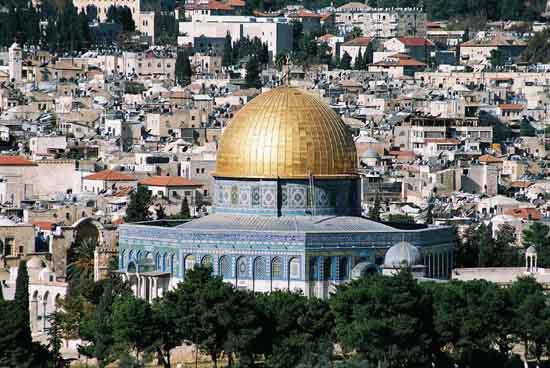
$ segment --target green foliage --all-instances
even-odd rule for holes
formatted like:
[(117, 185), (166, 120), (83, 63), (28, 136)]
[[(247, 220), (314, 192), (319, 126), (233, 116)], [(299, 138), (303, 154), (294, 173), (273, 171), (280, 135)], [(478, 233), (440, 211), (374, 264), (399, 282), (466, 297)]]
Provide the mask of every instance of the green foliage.
[(92, 38), (90, 30), (88, 26), (88, 16), (84, 13), (79, 13), (72, 3), (68, 3), (65, 7), (53, 11), (53, 14), (49, 17), (47, 26), (45, 32), (43, 43), (50, 52), (74, 52), (87, 50), (92, 42)]
[(261, 73), (260, 67), (259, 63), (258, 58), (253, 56), (251, 57), (246, 65), (246, 69), (245, 82), (247, 88), (261, 88), (262, 84), (260, 73)]
[(429, 294), (425, 293), (408, 272), (404, 271), (394, 277), (374, 276), (353, 281), (347, 284), (339, 286), (337, 292), (330, 301), (333, 312), (335, 316), (337, 340), (345, 350), (349, 352), (354, 351), (375, 366), (380, 362), (386, 362), (388, 367), (422, 367), (429, 366), (433, 335), (432, 302)]
[(136, 28), (135, 25), (130, 8), (126, 6), (110, 6), (107, 11), (107, 21), (119, 24), (122, 28), (124, 32), (134, 32)]
[(125, 222), (136, 222), (145, 221), (150, 219), (149, 212), (149, 208), (151, 204), (151, 199), (152, 197), (150, 191), (146, 187), (142, 186), (138, 186), (137, 190), (130, 194), (129, 202), (126, 211)]
[(67, 266), (67, 278), (71, 284), (75, 287), (87, 281), (93, 280), (94, 272), (94, 256), (97, 245), (97, 241), (94, 239), (85, 239), (75, 246), (73, 252), (69, 252), (69, 263)]
[(531, 225), (523, 230), (522, 242), (527, 246), (532, 245), (537, 248), (538, 258), (538, 266), (541, 267), (546, 268), (550, 267), (550, 239), (548, 235), (550, 231), (550, 227), (540, 222), (533, 222)]
[(352, 59), (350, 55), (346, 52), (345, 51), (341, 58), (339, 67), (342, 69), (348, 70), (351, 69), (351, 61)]
[(32, 342), (30, 325), (29, 304), (29, 277), (27, 269), (26, 261), (21, 261), (18, 268), (18, 272), (16, 282), (16, 287), (14, 301), (14, 318), (17, 322), (15, 339), (16, 343), (13, 352), (13, 360), (20, 366), (27, 366), (32, 363), (28, 360), (32, 359)]
[(493, 68), (500, 67), (504, 66), (506, 62), (505, 57), (505, 56), (502, 51), (501, 51), (497, 49), (491, 51), (489, 61), (490, 63)]
[(48, 338), (48, 348), (51, 353), (52, 359), (52, 368), (63, 368), (65, 363), (60, 351), (61, 351), (63, 335), (62, 328), (62, 314), (58, 312), (54, 312), (48, 316), (48, 326), (46, 331)]
[(79, 347), (79, 352), (83, 355), (96, 358), (100, 368), (106, 367), (110, 363), (116, 359), (114, 346), (113, 327), (113, 307), (114, 295), (111, 283), (108, 283), (104, 290), (99, 303), (92, 313), (90, 318), (84, 320), (81, 325), (80, 336), (90, 344)]
[(137, 95), (142, 94), (146, 89), (143, 83), (132, 81), (128, 81), (125, 86), (125, 92), (126, 94)]
[(231, 35), (228, 31), (225, 38), (223, 54), (222, 59), (222, 65), (227, 67), (233, 65), (233, 45)]
[(153, 324), (153, 318), (150, 304), (146, 301), (142, 299), (138, 299), (133, 296), (118, 297), (113, 306), (113, 312), (112, 321), (115, 349), (121, 353), (130, 351), (134, 351), (139, 365), (141, 353), (150, 346), (153, 339), (155, 326)]
[(371, 220), (378, 221), (380, 221), (381, 207), (381, 201), (379, 192), (376, 192), (374, 201), (373, 206), (369, 209), (368, 216)]
[(190, 63), (189, 56), (186, 51), (178, 51), (176, 59), (175, 72), (176, 83), (181, 86), (185, 86), (191, 83), (192, 71), (191, 65)]
[[(236, 63), (246, 57), (251, 58), (256, 58), (260, 64), (267, 64), (270, 60), (270, 56), (268, 51), (267, 44), (261, 42), (261, 39), (255, 37), (251, 39), (247, 37), (244, 37), (233, 43), (231, 48), (232, 52), (231, 60), (233, 64)], [(226, 37), (226, 42), (228, 41)]]
[(520, 125), (520, 136), (525, 137), (532, 137), (536, 136), (536, 131), (527, 118), (524, 117), (521, 122)]
[(545, 64), (550, 63), (550, 29), (546, 27), (543, 31), (535, 33), (529, 41), (527, 45), (527, 49), (524, 54), (524, 58), (526, 62), (533, 63), (541, 63)]
[(415, 223), (415, 219), (410, 216), (405, 214), (390, 214), (387, 221), (391, 223), (413, 224)]

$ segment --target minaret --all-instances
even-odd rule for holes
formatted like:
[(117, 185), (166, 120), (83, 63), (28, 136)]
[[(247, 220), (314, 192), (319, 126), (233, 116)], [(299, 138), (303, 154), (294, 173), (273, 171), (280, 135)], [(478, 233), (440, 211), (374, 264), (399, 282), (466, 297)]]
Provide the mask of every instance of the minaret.
[(8, 52), (9, 66), (9, 76), (10, 82), (13, 82), (17, 84), (21, 82), (22, 78), (22, 50), (20, 46), (15, 41), (10, 47)]

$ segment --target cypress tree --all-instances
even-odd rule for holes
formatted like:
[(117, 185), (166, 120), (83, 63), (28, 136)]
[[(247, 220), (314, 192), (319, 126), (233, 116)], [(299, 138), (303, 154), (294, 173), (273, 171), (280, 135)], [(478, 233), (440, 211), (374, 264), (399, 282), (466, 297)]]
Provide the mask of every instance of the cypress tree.
[(222, 61), (222, 65), (228, 67), (226, 66), (231, 66), (233, 63), (233, 52), (232, 39), (230, 34), (229, 31), (226, 35), (225, 40), (223, 54)]
[(187, 197), (184, 197), (183, 202), (182, 200), (181, 210), (180, 214), (182, 218), (187, 219), (191, 217), (190, 212), (190, 210), (188, 202)]
[(259, 62), (256, 56), (252, 56), (246, 66), (246, 70), (245, 83), (248, 88), (260, 88), (262, 84), (260, 77), (260, 69)]
[(29, 302), (29, 294), (28, 290), (29, 286), (29, 278), (27, 268), (26, 261), (22, 260), (19, 265), (16, 283), (15, 297), (13, 302), (14, 306), (14, 320), (16, 321), (14, 346), (12, 352), (12, 362), (18, 367), (23, 367), (30, 366), (32, 358), (32, 341), (30, 325)]
[(363, 62), (363, 58), (361, 50), (360, 49), (355, 59), (354, 68), (356, 70), (362, 70), (363, 68), (364, 63)]

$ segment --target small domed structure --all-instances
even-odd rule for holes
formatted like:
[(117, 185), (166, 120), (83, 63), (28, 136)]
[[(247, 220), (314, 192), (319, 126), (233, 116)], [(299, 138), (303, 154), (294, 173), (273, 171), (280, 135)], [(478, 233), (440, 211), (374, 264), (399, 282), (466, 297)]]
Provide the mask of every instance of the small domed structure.
[(41, 258), (36, 256), (34, 256), (27, 261), (27, 268), (30, 269), (34, 269), (38, 270), (43, 268), (44, 266), (44, 264)]
[(417, 247), (408, 242), (402, 241), (390, 247), (386, 253), (384, 261), (384, 267), (397, 268), (417, 265), (422, 264), (422, 258), (420, 252)]
[(531, 246), (527, 248), (526, 253), (526, 255), (530, 255), (529, 256), (533, 255), (537, 255), (537, 250), (535, 246), (531, 245)]
[(15, 226), (16, 224), (15, 222), (6, 217), (0, 217), (0, 226)]
[(364, 159), (377, 159), (381, 156), (376, 151), (371, 148), (369, 148), (362, 154), (361, 158)]

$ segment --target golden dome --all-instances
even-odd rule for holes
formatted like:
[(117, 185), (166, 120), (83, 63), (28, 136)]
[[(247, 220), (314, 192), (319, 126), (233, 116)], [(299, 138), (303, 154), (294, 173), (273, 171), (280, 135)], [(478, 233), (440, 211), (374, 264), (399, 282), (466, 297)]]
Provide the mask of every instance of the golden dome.
[(307, 178), (311, 175), (318, 177), (345, 177), (356, 176), (356, 149), (350, 132), (339, 116), (327, 105), (315, 96), (303, 90), (289, 87), (279, 87), (257, 97), (238, 111), (222, 135), (218, 152), (215, 176), (242, 178)]

